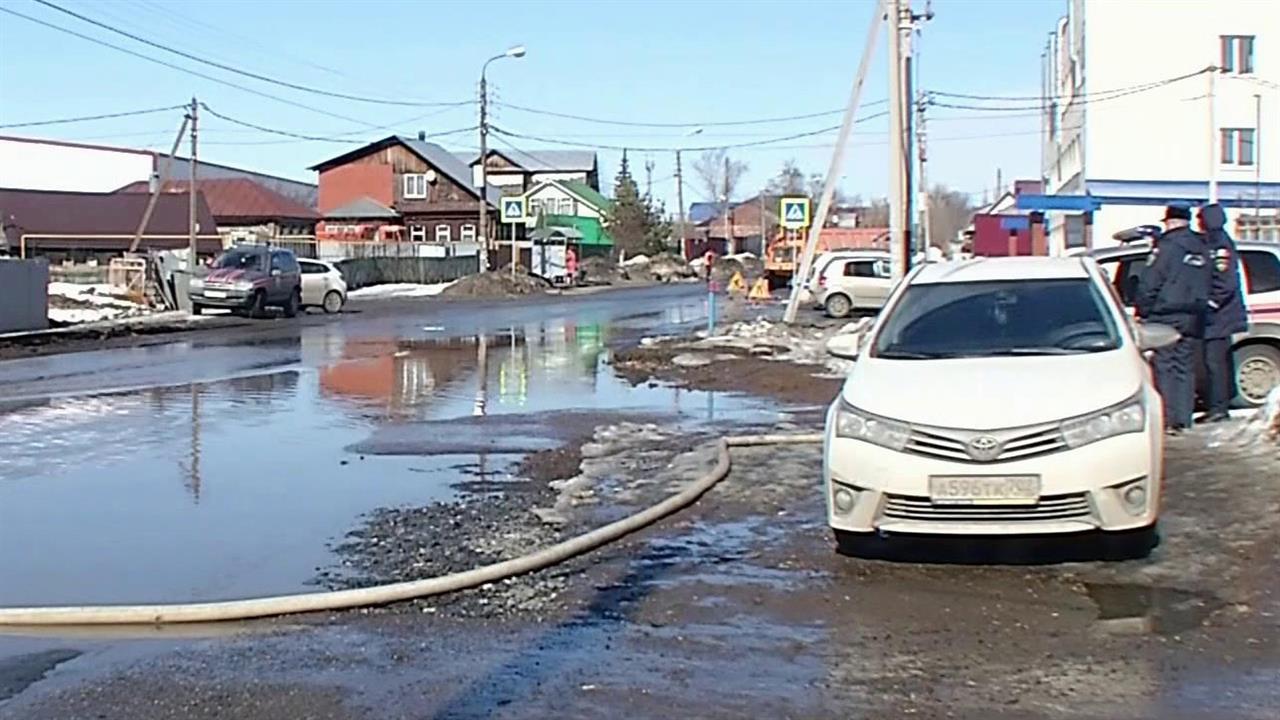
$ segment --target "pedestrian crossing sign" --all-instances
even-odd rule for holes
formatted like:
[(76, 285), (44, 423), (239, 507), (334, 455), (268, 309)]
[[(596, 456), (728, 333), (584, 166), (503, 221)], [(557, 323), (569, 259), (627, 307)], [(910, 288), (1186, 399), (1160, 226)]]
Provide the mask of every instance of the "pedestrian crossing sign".
[(808, 227), (810, 223), (810, 200), (806, 197), (783, 197), (780, 201), (780, 209), (781, 225), (787, 229), (800, 229)]
[(517, 223), (524, 222), (526, 217), (525, 210), (525, 199), (523, 196), (503, 197), (500, 206), (502, 223)]

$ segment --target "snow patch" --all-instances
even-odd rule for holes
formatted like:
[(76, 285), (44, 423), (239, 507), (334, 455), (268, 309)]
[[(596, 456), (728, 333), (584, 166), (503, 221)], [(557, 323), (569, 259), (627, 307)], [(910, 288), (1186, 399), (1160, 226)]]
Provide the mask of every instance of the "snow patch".
[(354, 299), (373, 299), (429, 297), (438, 295), (457, 281), (448, 282), (429, 284), (403, 283), (392, 283), (375, 285), (355, 290), (348, 293), (348, 297)]

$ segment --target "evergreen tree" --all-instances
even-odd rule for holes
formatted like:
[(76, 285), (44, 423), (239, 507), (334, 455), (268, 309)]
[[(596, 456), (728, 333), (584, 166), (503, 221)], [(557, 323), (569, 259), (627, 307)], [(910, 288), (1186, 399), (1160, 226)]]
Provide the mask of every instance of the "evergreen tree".
[(665, 219), (661, 205), (656, 205), (649, 196), (641, 196), (636, 182), (631, 173), (626, 152), (624, 150), (618, 174), (615, 179), (613, 206), (607, 216), (609, 233), (616, 240), (615, 252), (623, 251), (629, 256), (640, 254), (654, 254), (663, 250), (672, 226)]

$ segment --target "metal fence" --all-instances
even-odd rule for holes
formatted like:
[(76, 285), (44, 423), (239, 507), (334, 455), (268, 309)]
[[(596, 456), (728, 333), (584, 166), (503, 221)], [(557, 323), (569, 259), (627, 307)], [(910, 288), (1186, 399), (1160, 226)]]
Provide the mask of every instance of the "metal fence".
[(348, 258), (335, 263), (343, 275), (350, 290), (372, 285), (390, 283), (407, 283), (430, 284), (448, 282), (479, 271), (479, 255), (440, 258), (428, 257), (378, 257)]

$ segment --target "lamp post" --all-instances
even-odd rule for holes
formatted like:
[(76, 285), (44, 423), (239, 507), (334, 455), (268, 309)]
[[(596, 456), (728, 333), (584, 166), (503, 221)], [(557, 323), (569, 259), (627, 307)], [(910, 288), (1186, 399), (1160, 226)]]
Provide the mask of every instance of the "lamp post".
[[(686, 224), (685, 209), (683, 195), (683, 180), (681, 158), (681, 149), (677, 149), (675, 153), (677, 194), (679, 227), (679, 241), (678, 252), (683, 255), (686, 250), (685, 246)], [(699, 127), (687, 132), (685, 136), (690, 137), (703, 133), (703, 128)]]
[(487, 69), (490, 63), (505, 58), (521, 58), (527, 53), (524, 45), (517, 45), (510, 48), (502, 54), (491, 57), (483, 64), (480, 79), (479, 122), (480, 164), (481, 171), (478, 191), (479, 205), (478, 225), (480, 241), (483, 246), (480, 267), (481, 272), (487, 270), (487, 262), (488, 251), (491, 244), (488, 231), (487, 184), (487, 137), (488, 131), (487, 108)]

